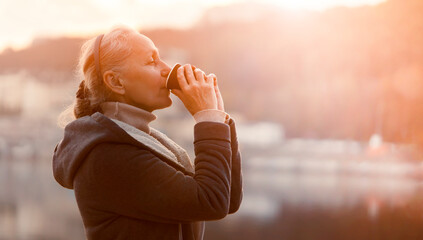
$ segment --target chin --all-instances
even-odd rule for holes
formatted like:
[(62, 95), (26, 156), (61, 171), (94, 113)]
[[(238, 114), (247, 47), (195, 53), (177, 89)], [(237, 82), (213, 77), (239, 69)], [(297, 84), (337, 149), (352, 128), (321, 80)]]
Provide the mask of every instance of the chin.
[(165, 108), (170, 107), (172, 104), (173, 103), (170, 97), (168, 97), (167, 105), (163, 108)]
[(171, 98), (169, 97), (162, 103), (164, 104), (162, 104), (158, 107), (155, 109), (163, 109), (171, 106), (173, 102)]

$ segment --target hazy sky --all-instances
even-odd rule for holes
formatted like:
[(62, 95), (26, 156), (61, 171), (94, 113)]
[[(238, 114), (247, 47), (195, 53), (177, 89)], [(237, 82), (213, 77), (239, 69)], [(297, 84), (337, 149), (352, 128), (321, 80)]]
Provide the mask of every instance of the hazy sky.
[(92, 35), (105, 31), (118, 24), (122, 24), (136, 28), (151, 28), (161, 26), (169, 26), (181, 28), (188, 27), (194, 23), (201, 16), (205, 9), (215, 6), (219, 6), (239, 2), (255, 1), (268, 3), (295, 10), (298, 9), (321, 10), (338, 5), (354, 6), (366, 4), (377, 4), (385, 0), (257, 0), (148, 0), (31, 0), (0, 0), (0, 51), (9, 46), (17, 49), (28, 45), (34, 37), (58, 36), (63, 35)]

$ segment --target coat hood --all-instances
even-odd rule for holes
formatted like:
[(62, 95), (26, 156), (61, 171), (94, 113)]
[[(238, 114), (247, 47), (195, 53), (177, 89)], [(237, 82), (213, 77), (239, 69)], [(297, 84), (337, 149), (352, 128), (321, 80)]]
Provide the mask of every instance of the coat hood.
[(73, 181), (74, 177), (77, 172), (79, 167), (83, 164), (84, 160), (91, 150), (98, 144), (105, 142), (113, 142), (119, 140), (119, 135), (114, 134), (102, 124), (89, 115), (75, 120), (67, 125), (64, 130), (64, 137), (56, 146), (53, 156), (53, 173), (56, 180), (59, 184), (66, 188), (73, 189)]

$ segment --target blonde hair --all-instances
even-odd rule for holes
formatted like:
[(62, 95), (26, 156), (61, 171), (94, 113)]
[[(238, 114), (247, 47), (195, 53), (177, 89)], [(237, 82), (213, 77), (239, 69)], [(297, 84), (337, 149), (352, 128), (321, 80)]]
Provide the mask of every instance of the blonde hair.
[[(73, 105), (71, 105), (59, 115), (58, 125), (63, 128), (71, 121), (82, 117), (90, 115), (100, 110), (99, 106), (102, 103), (109, 100), (113, 93), (104, 83), (102, 79), (99, 79), (95, 66), (94, 57), (94, 47), (97, 36), (86, 41), (81, 48), (77, 70), (78, 76), (83, 76), (83, 80), (80, 82)], [(100, 47), (100, 67), (101, 71), (100, 75), (107, 70), (111, 70), (118, 71), (124, 68), (124, 60), (132, 53), (131, 36), (139, 33), (135, 30), (124, 26), (119, 26), (110, 31), (103, 36)]]

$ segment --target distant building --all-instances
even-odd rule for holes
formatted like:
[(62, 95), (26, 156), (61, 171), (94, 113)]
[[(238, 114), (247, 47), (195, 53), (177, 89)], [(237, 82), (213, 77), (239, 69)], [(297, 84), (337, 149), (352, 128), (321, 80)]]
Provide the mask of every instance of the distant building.
[(240, 143), (263, 147), (271, 145), (280, 143), (284, 140), (285, 136), (285, 132), (283, 127), (279, 124), (270, 122), (257, 122), (259, 123), (244, 124), (240, 124), (242, 123), (237, 124), (237, 130), (238, 138)]

